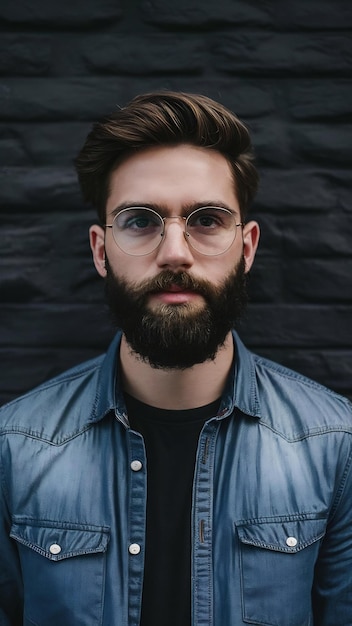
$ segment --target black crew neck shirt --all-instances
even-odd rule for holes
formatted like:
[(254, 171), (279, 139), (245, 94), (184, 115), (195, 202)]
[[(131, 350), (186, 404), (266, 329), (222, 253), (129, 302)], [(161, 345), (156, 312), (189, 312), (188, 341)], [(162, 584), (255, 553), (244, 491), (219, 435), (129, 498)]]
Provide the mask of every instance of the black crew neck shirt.
[(145, 404), (126, 394), (125, 399), (131, 428), (143, 435), (146, 449), (147, 463), (147, 508), (145, 560), (142, 610), (140, 626), (190, 626), (191, 622), (191, 509), (193, 480), (197, 446), (199, 435), (205, 421), (217, 414), (219, 400), (203, 407), (187, 410), (168, 410), (156, 408)]

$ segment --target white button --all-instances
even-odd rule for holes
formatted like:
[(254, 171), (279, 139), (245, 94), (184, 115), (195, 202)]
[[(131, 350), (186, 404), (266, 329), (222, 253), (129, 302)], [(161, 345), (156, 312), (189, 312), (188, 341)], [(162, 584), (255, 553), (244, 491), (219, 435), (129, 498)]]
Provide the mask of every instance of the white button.
[(141, 461), (137, 460), (133, 460), (135, 461), (132, 461), (130, 466), (132, 470), (136, 472), (141, 470), (142, 469), (142, 465)]
[(49, 547), (50, 554), (56, 555), (60, 553), (62, 549), (61, 546), (55, 543)]
[(289, 536), (291, 537), (287, 537), (286, 542), (287, 546), (291, 547), (295, 547), (297, 544), (297, 539), (295, 537)]
[(136, 555), (140, 553), (141, 548), (139, 544), (135, 543), (131, 544), (130, 543), (129, 549), (129, 553), (133, 555)]

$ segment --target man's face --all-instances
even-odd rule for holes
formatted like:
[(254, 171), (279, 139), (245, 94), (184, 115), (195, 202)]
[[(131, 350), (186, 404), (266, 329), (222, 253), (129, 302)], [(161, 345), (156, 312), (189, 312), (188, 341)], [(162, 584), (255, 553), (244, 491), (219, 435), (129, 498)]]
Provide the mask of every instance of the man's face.
[[(238, 229), (235, 240), (226, 252), (215, 256), (206, 256), (190, 247), (184, 235), (184, 220), (166, 220), (165, 236), (157, 249), (145, 256), (132, 256), (121, 250), (114, 241), (111, 229), (104, 231), (98, 226), (91, 227), (91, 243), (96, 267), (101, 276), (107, 276), (107, 294), (115, 319), (124, 332), (131, 349), (156, 367), (173, 367), (184, 368), (214, 357), (242, 309), (245, 298), (244, 275), (251, 267), (258, 241), (259, 229), (254, 221)], [(236, 223), (242, 222), (231, 171), (226, 159), (218, 152), (189, 145), (151, 148), (137, 153), (126, 160), (112, 174), (106, 212), (106, 224), (111, 224), (116, 213), (127, 206), (148, 206), (166, 217), (185, 216), (200, 206), (220, 206), (229, 208), (236, 215)], [(106, 254), (106, 269), (103, 262)]]

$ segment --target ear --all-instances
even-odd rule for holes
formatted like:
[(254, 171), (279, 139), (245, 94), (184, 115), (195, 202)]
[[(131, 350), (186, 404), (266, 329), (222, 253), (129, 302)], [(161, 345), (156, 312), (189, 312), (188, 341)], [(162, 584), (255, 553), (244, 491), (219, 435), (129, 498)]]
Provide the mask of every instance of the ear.
[(100, 226), (95, 224), (90, 227), (89, 232), (90, 245), (92, 252), (94, 264), (97, 271), (100, 276), (104, 277), (106, 276), (105, 259), (105, 230)]
[(247, 273), (251, 269), (255, 256), (259, 241), (260, 233), (260, 229), (258, 223), (254, 221), (249, 221), (251, 222), (246, 223), (243, 229), (243, 253), (245, 261), (246, 271)]

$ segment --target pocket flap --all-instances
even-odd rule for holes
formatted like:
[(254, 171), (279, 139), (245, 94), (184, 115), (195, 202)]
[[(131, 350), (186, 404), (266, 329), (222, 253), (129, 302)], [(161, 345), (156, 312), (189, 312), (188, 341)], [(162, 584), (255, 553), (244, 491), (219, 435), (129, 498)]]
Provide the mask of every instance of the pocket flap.
[(12, 525), (10, 535), (15, 540), (37, 552), (43, 556), (53, 561), (57, 561), (79, 555), (97, 553), (106, 551), (109, 539), (109, 528), (82, 524), (74, 524), (64, 523), (42, 520), (16, 520)]
[(325, 516), (324, 518), (313, 515), (306, 514), (300, 515), (274, 518), (263, 518), (255, 520), (242, 520), (235, 523), (240, 541), (244, 544), (260, 547), (276, 551), (290, 553), (296, 553), (320, 539), (324, 536), (327, 522)]

